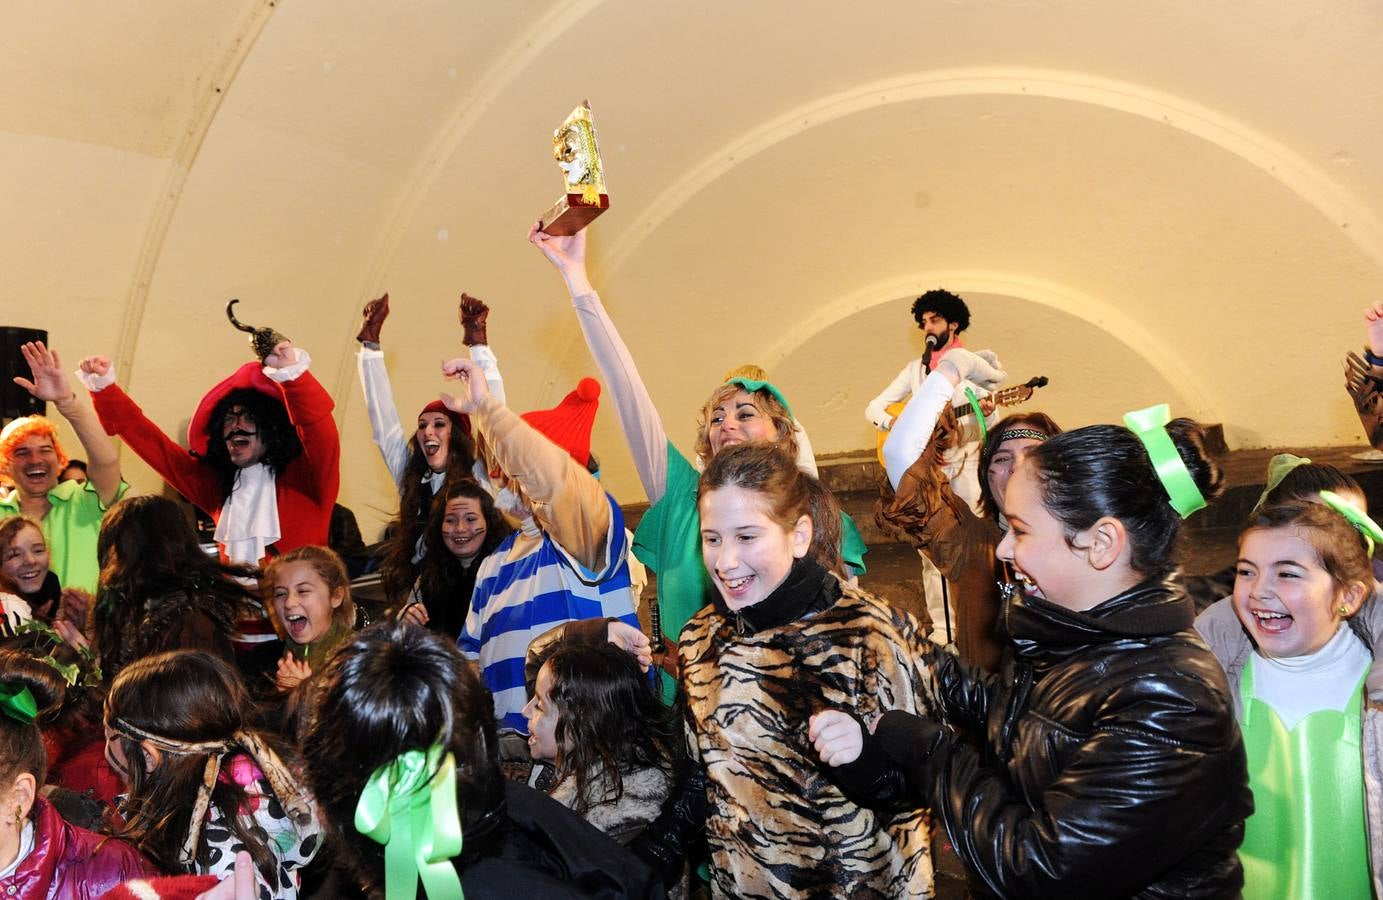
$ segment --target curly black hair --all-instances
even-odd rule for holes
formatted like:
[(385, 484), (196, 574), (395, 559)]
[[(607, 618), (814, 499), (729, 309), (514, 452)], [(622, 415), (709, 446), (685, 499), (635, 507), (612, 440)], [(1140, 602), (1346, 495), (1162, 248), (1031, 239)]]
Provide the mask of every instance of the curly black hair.
[(281, 401), (251, 388), (238, 388), (227, 394), (213, 409), (203, 430), (207, 438), (207, 451), (204, 458), (214, 469), (227, 497), (233, 488), (238, 468), (231, 461), (222, 432), (223, 422), (228, 411), (238, 405), (255, 424), (266, 447), (263, 461), (277, 477), (281, 475), (287, 466), (304, 451), (297, 431), (290, 419), (286, 408)]
[(970, 315), (967, 305), (959, 296), (946, 290), (938, 288), (925, 292), (914, 301), (911, 308), (912, 315), (920, 329), (924, 324), (923, 318), (926, 313), (931, 312), (957, 327), (957, 333), (964, 332), (970, 323)]

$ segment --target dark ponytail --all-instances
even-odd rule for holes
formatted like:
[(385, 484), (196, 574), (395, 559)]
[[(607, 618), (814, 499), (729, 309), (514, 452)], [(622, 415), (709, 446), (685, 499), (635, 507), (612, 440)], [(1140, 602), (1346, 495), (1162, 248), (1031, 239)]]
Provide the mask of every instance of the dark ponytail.
[[(1027, 457), (1040, 484), (1045, 508), (1064, 525), (1067, 542), (1105, 516), (1120, 520), (1130, 539), (1132, 569), (1149, 578), (1164, 578), (1177, 567), (1176, 550), (1182, 519), (1172, 507), (1143, 442), (1130, 430), (1116, 425), (1095, 425), (1059, 434), (1028, 451)], [(1193, 420), (1179, 417), (1165, 426), (1181, 459), (1208, 504), (1220, 496), (1224, 489), (1224, 476), (1206, 448), (1204, 430)]]
[(0, 649), (0, 684), (11, 693), (27, 687), (37, 706), (37, 717), (31, 722), (24, 722), (5, 713), (0, 713), (0, 783), (9, 784), (20, 774), (28, 773), (33, 775), (37, 784), (41, 786), (46, 780), (48, 760), (40, 729), (49, 724), (61, 709), (66, 695), (66, 683), (54, 668), (19, 651)]

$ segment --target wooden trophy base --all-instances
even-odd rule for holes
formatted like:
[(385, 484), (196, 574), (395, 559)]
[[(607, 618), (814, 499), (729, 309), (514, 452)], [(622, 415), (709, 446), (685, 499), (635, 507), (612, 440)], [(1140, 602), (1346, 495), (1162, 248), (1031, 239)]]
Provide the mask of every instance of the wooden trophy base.
[(609, 207), (609, 196), (602, 193), (595, 204), (588, 204), (580, 193), (568, 193), (554, 204), (539, 220), (539, 231), (554, 236), (569, 236), (578, 233)]

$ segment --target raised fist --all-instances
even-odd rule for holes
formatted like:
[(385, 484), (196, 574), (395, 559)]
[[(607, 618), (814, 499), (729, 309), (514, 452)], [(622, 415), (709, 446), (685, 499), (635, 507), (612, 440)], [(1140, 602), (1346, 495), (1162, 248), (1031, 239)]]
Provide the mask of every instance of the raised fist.
[(360, 330), (356, 337), (358, 342), (380, 344), (380, 331), (389, 311), (389, 296), (386, 292), (383, 296), (367, 303), (362, 312), (364, 319)]
[(459, 308), (459, 318), (464, 330), (463, 339), (464, 346), (487, 345), (488, 341), (486, 324), (489, 312), (489, 308), (482, 300), (462, 292)]

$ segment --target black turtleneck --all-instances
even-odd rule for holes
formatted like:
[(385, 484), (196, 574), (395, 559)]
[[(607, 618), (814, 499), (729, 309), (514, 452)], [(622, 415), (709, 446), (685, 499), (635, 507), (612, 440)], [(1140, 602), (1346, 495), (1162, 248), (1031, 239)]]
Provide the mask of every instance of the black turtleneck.
[(737, 621), (740, 634), (754, 633), (788, 624), (832, 606), (841, 596), (840, 581), (812, 558), (802, 558), (795, 561), (783, 581), (762, 601), (735, 611), (730, 609), (719, 592), (715, 594), (714, 602), (718, 610), (727, 617)]

